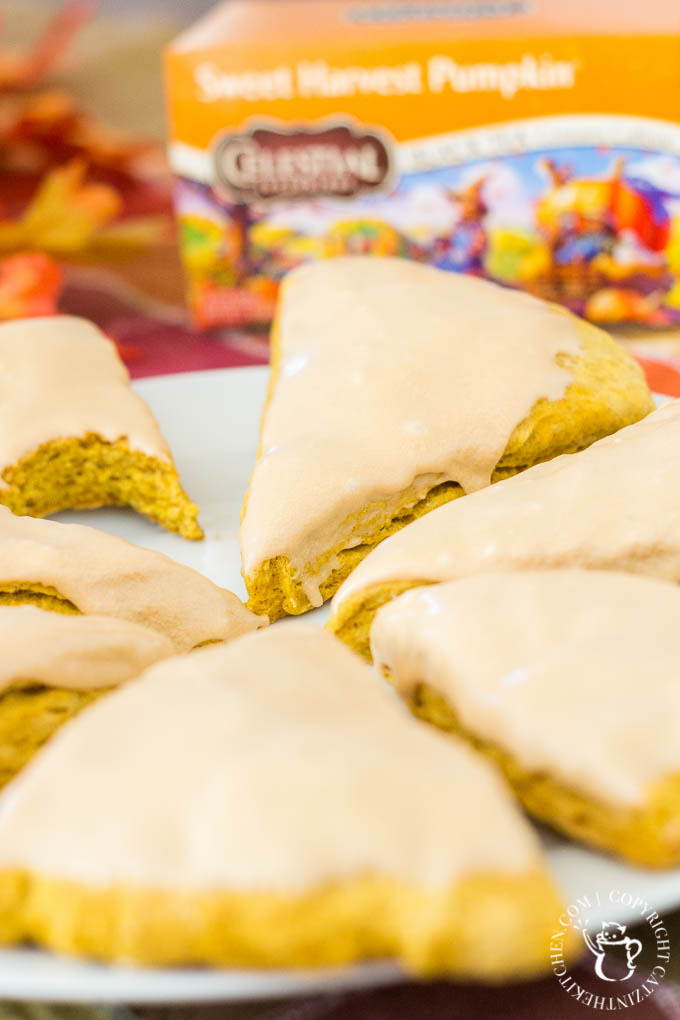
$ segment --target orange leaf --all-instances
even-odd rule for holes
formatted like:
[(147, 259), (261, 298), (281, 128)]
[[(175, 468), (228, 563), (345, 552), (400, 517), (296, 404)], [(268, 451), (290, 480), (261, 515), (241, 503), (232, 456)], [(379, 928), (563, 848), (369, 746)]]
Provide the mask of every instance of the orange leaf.
[(58, 264), (46, 254), (28, 252), (16, 254), (0, 259), (0, 319), (7, 319), (55, 314), (58, 297), (62, 286), (62, 271)]

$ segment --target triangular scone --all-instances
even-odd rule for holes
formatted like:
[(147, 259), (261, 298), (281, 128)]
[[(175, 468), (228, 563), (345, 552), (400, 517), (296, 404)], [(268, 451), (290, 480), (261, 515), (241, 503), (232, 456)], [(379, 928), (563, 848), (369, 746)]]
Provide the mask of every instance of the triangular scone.
[(92, 322), (67, 315), (11, 321), (0, 326), (0, 501), (17, 513), (40, 517), (68, 508), (92, 508), (108, 505), (129, 506), (187, 539), (199, 539), (204, 536), (197, 519), (199, 511), (183, 490), (170, 451), (148, 406), (130, 387), (129, 375), (114, 346)]
[(163, 554), (132, 544), (120, 538), (86, 526), (15, 516), (6, 508), (0, 507), (0, 605), (32, 604), (53, 611), (111, 616), (145, 625), (167, 636), (177, 652), (184, 652), (206, 642), (228, 640), (264, 625), (267, 621), (253, 615), (233, 593), (217, 586), (195, 570), (179, 564)]
[(534, 973), (549, 967), (547, 947), (560, 915), (560, 901), (547, 874), (537, 838), (519, 812), (499, 772), (461, 742), (454, 742), (415, 721), (375, 674), (322, 629), (301, 625), (271, 629), (221, 647), (166, 661), (94, 705), (55, 736), (14, 782), (0, 805), (0, 940), (32, 939), (60, 951), (160, 964), (195, 962), (225, 965), (314, 966), (396, 955), (413, 971), (490, 979)]
[(680, 582), (680, 401), (674, 401), (637, 423), (579, 453), (533, 468), (519, 476), (441, 508), (386, 541), (371, 553), (339, 590), (333, 604), (329, 628), (361, 654), (369, 655), (369, 629), (376, 610), (392, 597), (416, 585), (456, 579), (479, 572), (572, 566), (627, 571)]
[(465, 737), (502, 767), (525, 807), (539, 818), (588, 843), (621, 855), (639, 866), (680, 865), (680, 588), (663, 581), (613, 572), (558, 570), (537, 572), (488, 574), (408, 591), (378, 612), (371, 633), (373, 656), (417, 714), (444, 729)]
[(137, 624), (108, 617), (56, 614), (28, 606), (0, 608), (0, 788), (13, 777), (62, 724), (109, 689), (137, 676), (150, 665), (173, 654), (173, 643), (157, 631)]
[(262, 425), (260, 449), (244, 508), (241, 538), (243, 569), (252, 608), (274, 619), (286, 613), (301, 613), (327, 599), (373, 546), (404, 525), (441, 504), (562, 453), (575, 451), (647, 414), (654, 407), (640, 368), (608, 335), (558, 307), (478, 279), (445, 272), (402, 259), (346, 257), (306, 265), (289, 274), (283, 286), (273, 336), (271, 387)]

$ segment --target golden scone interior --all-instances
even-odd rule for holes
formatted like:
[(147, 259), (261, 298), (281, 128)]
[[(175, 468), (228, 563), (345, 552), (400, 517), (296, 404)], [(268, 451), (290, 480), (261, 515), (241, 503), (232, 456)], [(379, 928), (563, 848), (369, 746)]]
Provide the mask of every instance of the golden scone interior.
[[(0, 940), (6, 943), (29, 939), (60, 951), (151, 964), (205, 963), (242, 966), (319, 966), (394, 955), (416, 974), (450, 974), (492, 981), (541, 973), (549, 966), (547, 947), (561, 911), (561, 900), (547, 872), (536, 835), (517, 810), (499, 772), (459, 741), (454, 742), (417, 723), (368, 669), (322, 629), (300, 626), (273, 629), (156, 665), (135, 682), (100, 700), (59, 732), (13, 782), (12, 797), (0, 802)], [(50, 841), (34, 838), (48, 812)], [(124, 754), (116, 735), (123, 724), (127, 734)]]
[(524, 473), (438, 509), (389, 538), (360, 563), (334, 598), (329, 628), (363, 657), (370, 657), (370, 627), (378, 608), (409, 587), (467, 577), (481, 572), (573, 567), (627, 571), (680, 582), (680, 531), (677, 526), (677, 507), (680, 502), (680, 401), (673, 401), (632, 425), (577, 454), (532, 467)]
[[(106, 960), (112, 959), (150, 965), (210, 964), (217, 966), (270, 967), (318, 967), (396, 956), (409, 972), (423, 977), (445, 975), (491, 982), (535, 977), (545, 973), (547, 951), (563, 906), (550, 879), (544, 873), (501, 877), (484, 873), (464, 879), (455, 888), (442, 892), (374, 875), (321, 885), (310, 892), (287, 895), (270, 892), (173, 892), (132, 888), (128, 885), (104, 888), (24, 872), (0, 870), (0, 945), (31, 939), (60, 952)], [(566, 954), (575, 956), (575, 941), (568, 936)], [(135, 918), (134, 926), (123, 924), (123, 918)]]
[(89, 509), (105, 506), (128, 506), (171, 531), (196, 541), (204, 536), (198, 521), (198, 508), (184, 492), (174, 465), (132, 449), (126, 440), (110, 442), (91, 432), (83, 437), (51, 440), (1, 472), (6, 487), (0, 490), (0, 501), (16, 514), (43, 517), (64, 509)]
[(410, 581), (395, 582), (378, 585), (357, 595), (343, 604), (338, 612), (332, 615), (326, 627), (356, 654), (367, 661), (372, 661), (371, 638), (371, 629), (377, 613), (385, 605), (409, 590), (426, 586), (432, 582), (423, 579)]
[(70, 316), (50, 316), (36, 319), (16, 320), (0, 325), (0, 373), (5, 383), (0, 404), (0, 501), (15, 513), (41, 517), (66, 508), (85, 509), (106, 505), (129, 506), (168, 529), (190, 539), (203, 538), (196, 506), (183, 490), (170, 451), (149, 408), (131, 388), (129, 376), (112, 343), (91, 322)]
[[(301, 613), (329, 598), (364, 557), (388, 536), (433, 510), (480, 486), (501, 480), (560, 454), (575, 452), (648, 414), (654, 406), (640, 367), (606, 333), (558, 309), (474, 279), (460, 278), (401, 260), (348, 258), (296, 270), (284, 283), (272, 335), (272, 369), (262, 425), (260, 450), (243, 511), (242, 532), (243, 571), (252, 609), (271, 618)], [(414, 367), (413, 313), (402, 297), (435, 286), (429, 335), (426, 290), (417, 306), (425, 320), (417, 332), (419, 368)], [(506, 408), (509, 393), (500, 385), (498, 394), (487, 394), (491, 363), (501, 380), (526, 368), (526, 376), (512, 387), (522, 389), (524, 402)], [(454, 409), (461, 401), (457, 385), (477, 394), (480, 405), (459, 420)], [(477, 382), (459, 379), (466, 358), (478, 363)], [(403, 382), (420, 369), (429, 373), (427, 386), (414, 375), (413, 392)], [(441, 328), (442, 308), (452, 318), (448, 329)], [(329, 302), (346, 298), (342, 315)], [(453, 288), (454, 307), (439, 288)], [(365, 322), (361, 310), (367, 306), (371, 315)], [(432, 392), (432, 385), (445, 387), (441, 394)], [(319, 366), (327, 366), (325, 384)]]
[(69, 614), (76, 614), (81, 612), (73, 603), (66, 599), (52, 586), (26, 581), (18, 581), (16, 582), (0, 582), (0, 606), (13, 606), (32, 605), (45, 610)]
[(675, 666), (680, 650), (676, 621), (680, 610), (680, 589), (665, 582), (611, 572), (566, 570), (508, 574), (494, 573), (409, 591), (378, 611), (372, 630), (373, 653), (377, 664), (420, 718), (467, 741), (500, 766), (527, 811), (571, 836), (645, 867), (669, 867), (680, 863), (680, 693)]
[(38, 684), (21, 684), (0, 691), (0, 789), (22, 769), (36, 753), (63, 724), (102, 695), (106, 691), (89, 689), (83, 690), (48, 687)]

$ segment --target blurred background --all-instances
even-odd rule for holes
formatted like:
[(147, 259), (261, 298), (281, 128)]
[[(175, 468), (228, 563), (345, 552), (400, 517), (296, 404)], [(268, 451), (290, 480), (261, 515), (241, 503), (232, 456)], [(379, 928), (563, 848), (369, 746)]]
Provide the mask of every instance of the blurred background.
[[(69, 87), (107, 122), (134, 131), (146, 131), (161, 139), (164, 134), (160, 56), (162, 48), (185, 25), (213, 6), (212, 0), (101, 0), (90, 5), (92, 14), (74, 36), (66, 54), (53, 68), (49, 75), (49, 83)], [(64, 7), (63, 0), (0, 0), (0, 38), (3, 47), (22, 49), (37, 39), (55, 13)]]
[(165, 158), (165, 119), (162, 73), (162, 49), (187, 24), (213, 5), (209, 0), (0, 0), (0, 320), (58, 311), (90, 317), (112, 338), (133, 376), (262, 363), (268, 359), (264, 335), (214, 330), (210, 335), (195, 330), (189, 321), (172, 204), (173, 183)]
[[(183, 28), (215, 4), (209, 0), (0, 0), (0, 319), (59, 310), (91, 317), (114, 339), (133, 376), (267, 361), (266, 332), (261, 328), (200, 331), (190, 322), (185, 303), (186, 282), (180, 263), (172, 204), (173, 184), (165, 159), (166, 133), (161, 60), (163, 48)], [(652, 389), (680, 396), (680, 328), (649, 329), (635, 325), (615, 328), (615, 333), (643, 363)]]

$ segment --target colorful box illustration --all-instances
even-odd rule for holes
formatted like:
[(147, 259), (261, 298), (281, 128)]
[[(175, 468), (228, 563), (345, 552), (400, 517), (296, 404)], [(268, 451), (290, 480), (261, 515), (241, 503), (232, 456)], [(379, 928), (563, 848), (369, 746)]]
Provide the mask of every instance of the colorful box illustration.
[(282, 275), (305, 260), (354, 253), (398, 255), (489, 278), (562, 303), (597, 322), (680, 323), (680, 4), (675, 0), (649, 0), (644, 4), (579, 0), (228, 0), (179, 37), (165, 54), (171, 163), (177, 177), (176, 203), (191, 309), (196, 323), (207, 328), (269, 322)]

